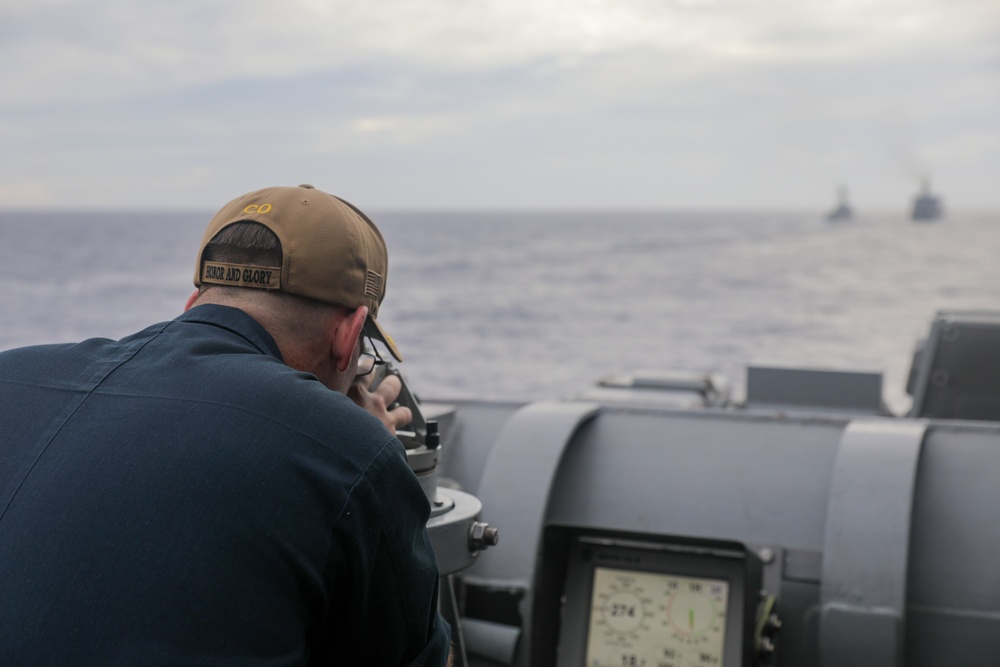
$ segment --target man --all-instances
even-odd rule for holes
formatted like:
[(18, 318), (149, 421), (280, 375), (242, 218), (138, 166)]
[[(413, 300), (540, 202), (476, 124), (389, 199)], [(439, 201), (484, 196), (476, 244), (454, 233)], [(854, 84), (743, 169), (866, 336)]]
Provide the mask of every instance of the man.
[(449, 653), (449, 629), (437, 611), (437, 566), (426, 532), (429, 504), (392, 433), (412, 418), (406, 408), (387, 410), (400, 388), (393, 376), (369, 393), (364, 377), (376, 360), (363, 350), (366, 338), (380, 341), (398, 360), (400, 352), (376, 319), (384, 293), (388, 258), (382, 236), (368, 217), (347, 202), (308, 186), (261, 189), (230, 202), (211, 220), (198, 255), (194, 291), (183, 315), (118, 341), (95, 339), (76, 344), (28, 347), (0, 353), (0, 665), (444, 665)]

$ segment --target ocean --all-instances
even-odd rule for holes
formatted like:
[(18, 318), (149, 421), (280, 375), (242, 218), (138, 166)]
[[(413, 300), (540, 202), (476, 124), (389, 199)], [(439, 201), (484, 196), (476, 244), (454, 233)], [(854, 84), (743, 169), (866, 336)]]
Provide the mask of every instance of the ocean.
[[(386, 238), (391, 256), (387, 295), (380, 317), (406, 357), (400, 368), (418, 395), (437, 400), (477, 398), (520, 401), (565, 398), (590, 386), (605, 375), (683, 370), (728, 376), (739, 398), (748, 364), (761, 364), (883, 372), (886, 404), (899, 414), (910, 406), (904, 388), (915, 342), (926, 335), (937, 310), (1000, 308), (1000, 213), (952, 214), (940, 221), (916, 224), (900, 213), (862, 216), (850, 222), (828, 223), (817, 213), (742, 211), (714, 212), (655, 211), (457, 212), (408, 212), (370, 211)], [(194, 254), (211, 211), (145, 212), (6, 212), (0, 212), (0, 349), (39, 343), (73, 341), (95, 336), (117, 338), (178, 314), (192, 288)]]

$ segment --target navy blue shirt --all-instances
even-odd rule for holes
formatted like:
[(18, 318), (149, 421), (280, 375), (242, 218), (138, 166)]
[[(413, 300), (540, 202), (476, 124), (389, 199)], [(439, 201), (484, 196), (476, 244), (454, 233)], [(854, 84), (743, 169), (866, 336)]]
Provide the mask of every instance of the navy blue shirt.
[(272, 337), (242, 310), (206, 304), (120, 341), (95, 339), (76, 344), (27, 347), (0, 353), (0, 665), (444, 665), (448, 653), (449, 629), (437, 612), (437, 566), (425, 528), (430, 505), (406, 461), (402, 445), (375, 418), (313, 377), (286, 366)]

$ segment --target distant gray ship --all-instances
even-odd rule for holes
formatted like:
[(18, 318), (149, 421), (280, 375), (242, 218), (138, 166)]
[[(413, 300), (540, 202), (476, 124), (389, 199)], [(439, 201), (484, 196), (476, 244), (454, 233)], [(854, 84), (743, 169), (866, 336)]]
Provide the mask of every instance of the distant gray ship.
[(913, 220), (935, 220), (939, 218), (943, 215), (943, 210), (940, 198), (931, 193), (929, 180), (925, 178), (922, 182), (921, 192), (915, 197), (911, 216)]
[(827, 221), (848, 221), (852, 219), (854, 215), (853, 210), (848, 201), (846, 187), (840, 187), (838, 190), (838, 206), (826, 216)]

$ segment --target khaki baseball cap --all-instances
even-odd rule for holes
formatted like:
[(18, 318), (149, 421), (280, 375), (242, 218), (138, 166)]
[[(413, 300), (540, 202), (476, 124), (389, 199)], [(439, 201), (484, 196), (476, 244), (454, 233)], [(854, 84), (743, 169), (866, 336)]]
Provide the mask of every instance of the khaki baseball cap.
[[(194, 284), (199, 288), (203, 283), (276, 290), (334, 305), (356, 308), (363, 305), (369, 308), (365, 329), (367, 335), (384, 343), (394, 358), (403, 361), (393, 340), (377, 321), (378, 309), (384, 297), (388, 265), (386, 245), (377, 227), (365, 214), (349, 202), (304, 184), (297, 187), (272, 187), (248, 193), (229, 202), (211, 220), (204, 234), (198, 254)], [(204, 249), (220, 230), (234, 222), (250, 221), (262, 224), (273, 232), (281, 243), (282, 263), (281, 268), (203, 261)]]

